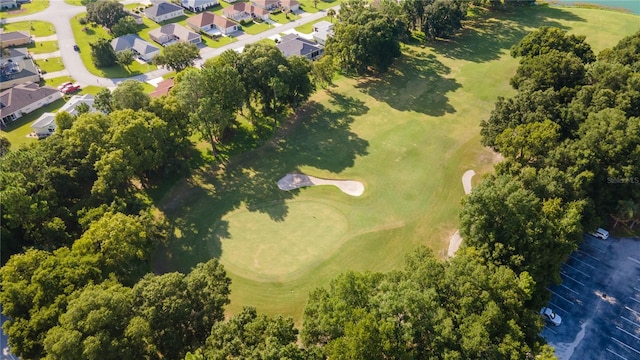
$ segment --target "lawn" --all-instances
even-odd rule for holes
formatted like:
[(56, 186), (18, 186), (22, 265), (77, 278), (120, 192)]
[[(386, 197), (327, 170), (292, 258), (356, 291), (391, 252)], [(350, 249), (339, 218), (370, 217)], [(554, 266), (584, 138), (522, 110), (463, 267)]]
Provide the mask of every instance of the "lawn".
[(244, 25), (242, 25), (242, 31), (243, 31), (248, 34), (253, 35), (260, 33), (267, 30), (272, 26), (265, 22), (258, 23), (256, 22), (251, 22)]
[(45, 112), (55, 112), (64, 105), (65, 101), (63, 99), (59, 99), (48, 105), (21, 117), (15, 121), (9, 124), (7, 128), (0, 130), (0, 134), (8, 138), (11, 144), (12, 149), (16, 149), (23, 145), (28, 144), (37, 140), (33, 138), (26, 138), (27, 135), (33, 131), (29, 125)]
[(45, 85), (53, 87), (56, 87), (64, 83), (69, 82), (74, 82), (73, 78), (69, 76), (60, 76), (62, 77), (58, 77), (44, 80), (40, 85)]
[[(515, 93), (508, 83), (519, 62), (508, 55), (508, 49), (530, 31), (540, 26), (558, 26), (586, 36), (596, 52), (640, 29), (638, 16), (585, 9), (561, 9), (538, 6), (511, 13), (484, 15), (467, 24), (461, 36), (453, 41), (426, 45), (403, 45), (403, 56), (387, 74), (380, 78), (340, 78), (332, 88), (316, 92), (293, 126), (283, 128), (281, 136), (262, 147), (231, 158), (222, 172), (205, 166), (189, 178), (174, 180), (174, 185), (153, 193), (157, 205), (175, 228), (175, 236), (167, 250), (155, 254), (155, 271), (189, 271), (196, 263), (218, 257), (233, 281), (229, 314), (237, 313), (243, 306), (255, 306), (266, 313), (291, 315), (299, 324), (308, 292), (346, 270), (388, 271), (400, 267), (405, 256), (419, 245), (426, 245), (444, 259), (450, 236), (457, 230), (462, 192), (461, 176), (467, 169), (474, 169), (479, 177), (491, 171), (495, 158), (494, 154), (480, 145), (479, 122), (488, 117), (498, 96), (509, 96)], [(278, 189), (277, 181), (286, 174), (299, 172), (319, 177), (358, 180), (364, 183), (366, 192), (360, 197), (351, 197), (332, 187), (314, 187), (285, 192)]]
[(54, 40), (54, 41), (33, 42), (27, 46), (28, 51), (33, 54), (42, 54), (55, 52), (59, 50), (58, 42)]
[(271, 13), (270, 18), (272, 20), (281, 24), (286, 24), (294, 21), (300, 19), (300, 17), (301, 16), (290, 13), (280, 12), (276, 12), (278, 13)]
[(22, 21), (20, 22), (3, 24), (2, 27), (5, 32), (18, 31), (29, 31), (32, 36), (39, 37), (49, 36), (55, 34), (55, 30), (54, 25), (50, 23), (45, 21)]
[(322, 21), (326, 21), (331, 22), (335, 20), (335, 18), (333, 19), (327, 16), (326, 16), (316, 21), (307, 23), (303, 25), (296, 27), (295, 30), (301, 33), (309, 34), (313, 32), (313, 26), (317, 23)]
[(156, 69), (154, 65), (142, 64), (135, 61), (127, 68), (117, 65), (107, 68), (98, 68), (92, 63), (90, 43), (94, 42), (100, 38), (110, 39), (111, 37), (104, 28), (97, 26), (85, 26), (80, 24), (78, 20), (80, 18), (86, 16), (86, 12), (75, 17), (71, 21), (71, 25), (75, 40), (80, 49), (80, 55), (83, 62), (88, 71), (94, 75), (111, 78), (120, 78), (129, 77), (145, 73)]
[(60, 71), (64, 69), (64, 65), (62, 61), (61, 57), (54, 57), (52, 58), (38, 60), (34, 61), (41, 70), (43, 74), (53, 72)]
[(0, 13), (0, 18), (9, 18), (28, 15), (36, 13), (42, 11), (48, 7), (49, 7), (49, 0), (33, 0), (29, 3), (23, 4), (20, 9), (16, 10), (2, 10)]

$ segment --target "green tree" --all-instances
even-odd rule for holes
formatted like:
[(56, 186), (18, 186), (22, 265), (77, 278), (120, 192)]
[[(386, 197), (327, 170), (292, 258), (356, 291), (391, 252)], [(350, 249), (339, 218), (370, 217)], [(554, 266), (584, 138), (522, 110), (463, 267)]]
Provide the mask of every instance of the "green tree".
[(636, 72), (640, 72), (640, 30), (634, 34), (628, 36), (619, 41), (613, 48), (603, 50), (598, 56), (602, 61), (618, 63), (624, 65), (628, 65)]
[(525, 86), (531, 86), (533, 90), (544, 90), (548, 88), (552, 88), (557, 91), (573, 93), (575, 87), (584, 83), (585, 79), (586, 70), (580, 58), (572, 53), (564, 53), (557, 50), (550, 50), (550, 51), (534, 57), (528, 58), (524, 58), (510, 82), (515, 89), (519, 89)]
[(87, 11), (87, 20), (98, 24), (110, 29), (119, 22), (119, 20), (127, 16), (127, 14), (122, 4), (113, 0), (98, 0), (86, 5)]
[(421, 29), (427, 39), (433, 40), (437, 38), (448, 38), (455, 34), (462, 26), (462, 22), (466, 17), (468, 5), (468, 1), (462, 0), (437, 0), (435, 1), (417, 1), (418, 6), (423, 5), (424, 9), (418, 13), (421, 15)]
[(113, 103), (113, 99), (111, 91), (107, 88), (103, 88), (95, 95), (94, 105), (95, 109), (104, 113), (107, 114), (114, 110)]
[(208, 66), (199, 71), (195, 69), (184, 72), (172, 92), (180, 104), (189, 114), (190, 123), (211, 145), (213, 154), (217, 156), (217, 145), (224, 131), (235, 118), (235, 112), (239, 109), (244, 98), (244, 88), (237, 70), (229, 65), (222, 66)]
[(287, 61), (281, 51), (274, 45), (263, 43), (254, 43), (246, 46), (239, 59), (238, 70), (247, 93), (253, 100), (262, 104), (262, 109), (263, 113), (273, 113), (274, 95), (273, 87), (274, 79), (279, 78), (280, 70), (286, 69)]
[(331, 18), (330, 19), (331, 23), (333, 23), (333, 19), (337, 14), (335, 10), (336, 9), (331, 8), (327, 10), (327, 16)]
[(124, 66), (129, 72), (129, 67), (133, 62), (135, 58), (135, 54), (132, 49), (124, 49), (126, 50), (122, 50), (115, 53), (117, 59), (117, 63), (122, 66)]
[(198, 47), (193, 43), (181, 41), (164, 47), (161, 54), (156, 56), (153, 61), (155, 65), (165, 66), (174, 71), (179, 72), (189, 67), (194, 65), (196, 59), (200, 57)]
[(8, 153), (11, 147), (11, 143), (10, 143), (9, 139), (4, 136), (0, 135), (0, 157), (1, 157)]
[(140, 81), (128, 79), (118, 84), (111, 94), (111, 103), (114, 109), (119, 110), (125, 109), (140, 110), (144, 109), (150, 104), (150, 97), (145, 91), (143, 84)]
[(325, 87), (333, 83), (333, 78), (335, 74), (335, 66), (333, 61), (333, 57), (329, 55), (324, 55), (323, 57), (313, 62), (312, 67), (311, 73), (313, 81), (317, 86)]
[(514, 128), (508, 128), (496, 138), (496, 148), (502, 155), (518, 162), (523, 165), (530, 164), (534, 164), (540, 167), (544, 164), (546, 158), (550, 150), (558, 146), (560, 142), (559, 125), (549, 120), (542, 122), (536, 122), (518, 125)]
[(554, 50), (564, 53), (571, 53), (580, 58), (582, 62), (586, 64), (594, 62), (596, 59), (595, 55), (591, 49), (590, 45), (585, 42), (586, 37), (582, 35), (570, 35), (564, 30), (554, 27), (543, 26), (530, 33), (526, 36), (517, 44), (511, 48), (511, 56), (516, 57), (533, 57), (549, 53)]
[(114, 37), (118, 37), (123, 36), (129, 34), (134, 34), (138, 32), (138, 25), (135, 20), (132, 16), (124, 16), (118, 20), (116, 24), (111, 27), (111, 33)]
[(95, 66), (100, 68), (113, 66), (116, 63), (117, 59), (116, 55), (111, 45), (109, 40), (101, 38), (90, 44), (92, 61)]

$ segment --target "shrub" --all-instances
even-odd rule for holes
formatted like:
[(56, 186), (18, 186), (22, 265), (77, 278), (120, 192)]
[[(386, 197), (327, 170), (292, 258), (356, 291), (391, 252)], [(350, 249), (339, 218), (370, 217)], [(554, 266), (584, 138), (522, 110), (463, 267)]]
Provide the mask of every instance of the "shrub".
[(86, 25), (88, 22), (86, 17), (80, 17), (79, 20), (78, 20), (81, 25)]

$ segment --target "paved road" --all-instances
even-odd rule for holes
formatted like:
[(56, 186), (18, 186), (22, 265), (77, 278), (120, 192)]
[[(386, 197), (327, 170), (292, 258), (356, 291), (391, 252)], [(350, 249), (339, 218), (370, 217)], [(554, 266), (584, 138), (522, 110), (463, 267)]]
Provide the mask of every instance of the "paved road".
[[(86, 69), (78, 53), (72, 49), (75, 42), (70, 24), (72, 18), (86, 10), (84, 6), (69, 5), (62, 0), (51, 0), (49, 7), (41, 12), (29, 15), (7, 19), (7, 23), (32, 20), (42, 20), (51, 22), (55, 26), (59, 48), (66, 71), (79, 83), (84, 86), (95, 85), (113, 87), (118, 83), (128, 79), (133, 79), (145, 81), (159, 77), (169, 72), (165, 69), (159, 69), (140, 75), (128, 78), (122, 78), (112, 79), (95, 76)], [(201, 64), (205, 60), (218, 55), (227, 50), (241, 48), (249, 44), (278, 34), (309, 22), (315, 21), (327, 15), (325, 10), (315, 13), (302, 13), (300, 19), (287, 24), (282, 24), (256, 35), (243, 35), (238, 37), (236, 42), (217, 48), (202, 48), (201, 53), (202, 60), (197, 64)], [(124, 4), (142, 2), (139, 0), (124, 0)], [(339, 10), (339, 6), (335, 6), (334, 10)]]

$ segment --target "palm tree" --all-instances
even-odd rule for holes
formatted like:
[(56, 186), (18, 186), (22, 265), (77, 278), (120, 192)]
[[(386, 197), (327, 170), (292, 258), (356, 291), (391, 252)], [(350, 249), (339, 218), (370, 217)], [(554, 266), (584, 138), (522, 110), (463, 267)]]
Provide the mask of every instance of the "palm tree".
[(330, 18), (332, 24), (333, 17), (337, 16), (336, 15), (336, 13), (335, 9), (332, 8), (327, 11), (327, 16), (331, 17)]

